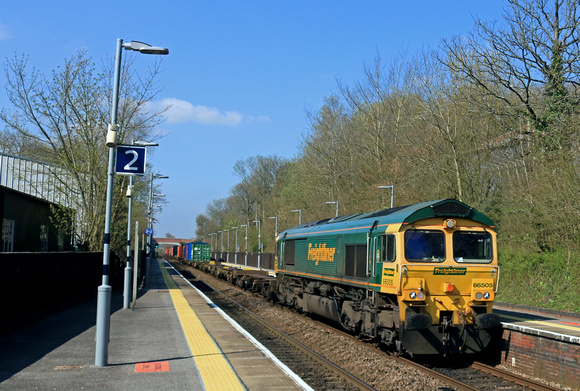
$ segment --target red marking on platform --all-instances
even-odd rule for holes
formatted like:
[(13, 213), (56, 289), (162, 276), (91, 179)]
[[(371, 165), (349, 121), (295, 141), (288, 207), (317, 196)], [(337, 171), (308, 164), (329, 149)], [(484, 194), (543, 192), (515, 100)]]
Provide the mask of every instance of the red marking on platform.
[(157, 362), (137, 363), (135, 366), (135, 373), (152, 372), (166, 372), (170, 371), (168, 361), (163, 361), (161, 362)]
[(567, 325), (577, 326), (580, 326), (580, 323), (568, 322), (560, 322)]

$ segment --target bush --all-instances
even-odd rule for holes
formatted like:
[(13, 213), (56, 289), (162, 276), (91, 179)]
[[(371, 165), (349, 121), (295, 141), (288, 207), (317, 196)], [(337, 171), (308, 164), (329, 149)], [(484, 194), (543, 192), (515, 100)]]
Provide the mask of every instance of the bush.
[(503, 248), (500, 253), (500, 279), (497, 300), (517, 304), (567, 311), (580, 312), (580, 297), (577, 290), (577, 283), (580, 279), (580, 265), (577, 261), (579, 254), (563, 249), (557, 249), (546, 252), (535, 252), (528, 250), (509, 248)]

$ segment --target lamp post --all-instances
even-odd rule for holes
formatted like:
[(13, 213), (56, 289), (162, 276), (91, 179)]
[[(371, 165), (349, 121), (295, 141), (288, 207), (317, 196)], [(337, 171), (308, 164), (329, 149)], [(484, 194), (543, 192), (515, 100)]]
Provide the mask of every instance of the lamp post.
[(338, 210), (339, 202), (337, 201), (333, 201), (329, 202), (326, 202), (326, 204), (335, 204), (336, 206), (336, 217), (338, 217)]
[[(127, 241), (126, 264), (124, 275), (123, 308), (126, 309), (130, 308), (131, 296), (131, 280), (132, 276), (131, 257), (131, 230), (132, 208), (133, 174), (129, 178), (129, 184), (126, 195), (128, 199), (128, 210)], [(142, 141), (133, 141), (132, 145), (149, 147), (147, 146), (157, 146), (160, 144)]]
[(247, 261), (248, 249), (247, 242), (248, 238), (247, 233), (247, 225), (241, 225), (241, 227), (245, 227), (246, 228), (245, 233), (245, 258), (244, 265), (247, 266)]
[(149, 272), (149, 264), (151, 260), (152, 256), (151, 257), (152, 251), (153, 227), (152, 220), (154, 196), (160, 197), (161, 196), (166, 196), (163, 194), (153, 193), (153, 179), (168, 179), (169, 177), (164, 175), (158, 174), (154, 175), (151, 171), (150, 178), (150, 190), (148, 206), (148, 228), (149, 232), (148, 239), (147, 260), (145, 264), (145, 284), (147, 284)]
[(221, 230), (217, 232), (222, 235), (220, 235), (221, 239), (220, 252), (220, 257), (218, 258), (223, 259), (223, 233)]
[(237, 264), (238, 252), (238, 227), (236, 226), (237, 227), (232, 227), (229, 229), (234, 229), (236, 230), (235, 255), (234, 263)]
[(299, 214), (299, 223), (297, 224), (301, 225), (301, 212), (303, 211), (296, 209), (298, 210), (291, 210), (291, 212), (298, 212)]
[(122, 39), (117, 39), (114, 74), (113, 97), (111, 111), (111, 122), (108, 129), (106, 144), (109, 149), (107, 180), (106, 202), (104, 236), (102, 283), (98, 289), (97, 308), (95, 365), (101, 367), (106, 366), (108, 362), (108, 345), (110, 325), (110, 309), (111, 293), (112, 289), (109, 283), (110, 241), (112, 199), (116, 145), (117, 116), (118, 110), (121, 65), (122, 49), (138, 51), (145, 54), (150, 54), (165, 55), (169, 53), (168, 49), (159, 47), (153, 47), (144, 43), (135, 41), (124, 44)]
[(214, 258), (217, 259), (217, 234), (218, 236), (217, 232), (216, 232), (212, 234), (214, 237), (214, 247), (213, 251), (214, 253)]
[(278, 217), (276, 216), (272, 217), (269, 217), (269, 219), (275, 219), (275, 238), (277, 238), (277, 234), (278, 234), (277, 230), (278, 226)]
[(229, 263), (229, 253), (230, 249), (229, 244), (230, 243), (229, 238), (229, 229), (224, 229), (225, 232), (227, 232), (227, 238), (226, 255), (226, 263)]
[(261, 240), (261, 222), (258, 220), (254, 221), (253, 222), (257, 224), (258, 228), (258, 246), (259, 244), (258, 253), (258, 268), (261, 268), (261, 247), (262, 249)]
[(387, 185), (383, 186), (378, 186), (378, 189), (391, 189), (391, 209), (393, 208), (394, 202), (394, 185)]

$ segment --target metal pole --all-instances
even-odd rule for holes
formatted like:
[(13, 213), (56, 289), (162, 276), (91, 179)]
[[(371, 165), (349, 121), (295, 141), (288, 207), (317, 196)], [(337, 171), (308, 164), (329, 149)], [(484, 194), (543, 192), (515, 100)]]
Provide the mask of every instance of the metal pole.
[(137, 292), (139, 265), (139, 221), (135, 221), (135, 245), (134, 249), (135, 253), (135, 264), (133, 276), (133, 294), (132, 309), (135, 310), (136, 304)]
[[(117, 44), (115, 62), (113, 96), (111, 116), (111, 122), (109, 125), (109, 132), (107, 136), (107, 144), (109, 147), (109, 154), (107, 184), (104, 238), (103, 259), (102, 285), (98, 287), (97, 309), (95, 365), (101, 367), (106, 366), (108, 362), (108, 346), (110, 326), (111, 286), (108, 285), (109, 281), (110, 239), (111, 217), (112, 200), (115, 156), (116, 148), (114, 137), (116, 135), (117, 121), (117, 115), (119, 95), (120, 74), (122, 50), (122, 39), (118, 39)], [(114, 136), (112, 140), (108, 140), (110, 136)]]
[(229, 229), (225, 229), (223, 230), (227, 232), (227, 247), (226, 258), (226, 262), (229, 263), (229, 255), (230, 249), (229, 244), (230, 242)]
[(235, 252), (235, 256), (234, 263), (237, 264), (238, 254), (238, 226), (230, 228), (236, 230), (236, 237)]
[(277, 238), (277, 234), (278, 220), (277, 216), (273, 217), (269, 217), (269, 219), (275, 219), (275, 238)]
[(391, 189), (391, 209), (393, 208), (394, 204), (394, 185), (388, 185), (384, 186), (378, 186), (379, 189)]
[(336, 217), (338, 217), (338, 201), (332, 201), (330, 202), (326, 202), (326, 204), (335, 204), (336, 206)]
[(130, 308), (131, 296), (131, 277), (132, 273), (131, 262), (131, 228), (132, 206), (132, 198), (133, 180), (133, 176), (130, 176), (130, 180), (129, 187), (127, 192), (128, 202), (128, 217), (127, 240), (126, 265), (124, 272), (124, 295), (123, 308), (126, 309)]
[(247, 236), (247, 225), (241, 225), (241, 227), (245, 227), (246, 228), (245, 233), (245, 258), (244, 265), (247, 266), (247, 254), (248, 256), (247, 249), (248, 249), (247, 242), (248, 237)]
[(301, 212), (303, 211), (299, 210), (293, 210), (290, 212), (298, 212), (299, 214), (299, 225), (301, 225)]
[[(147, 242), (147, 259), (145, 263), (145, 273), (144, 284), (147, 284), (148, 280), (149, 268), (149, 263), (151, 259), (152, 247), (152, 240), (153, 234), (148, 234), (146, 238)], [(152, 218), (153, 196), (153, 171), (150, 174), (150, 192), (149, 196), (148, 215), (148, 228), (151, 229), (152, 227)]]
[(221, 231), (219, 231), (217, 232), (221, 234), (220, 236), (221, 238), (220, 251), (220, 259), (223, 259), (223, 232)]
[(258, 246), (259, 244), (258, 251), (258, 268), (261, 268), (261, 229), (261, 225), (259, 220), (255, 220), (257, 221), (253, 221), (258, 225)]

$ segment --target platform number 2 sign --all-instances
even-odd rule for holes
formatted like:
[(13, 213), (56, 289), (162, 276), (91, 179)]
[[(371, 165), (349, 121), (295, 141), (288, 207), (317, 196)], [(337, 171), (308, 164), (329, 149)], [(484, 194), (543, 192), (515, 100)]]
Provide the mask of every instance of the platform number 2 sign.
[(117, 147), (115, 171), (119, 175), (144, 175), (145, 169), (146, 151), (146, 147), (127, 145), (118, 145)]

